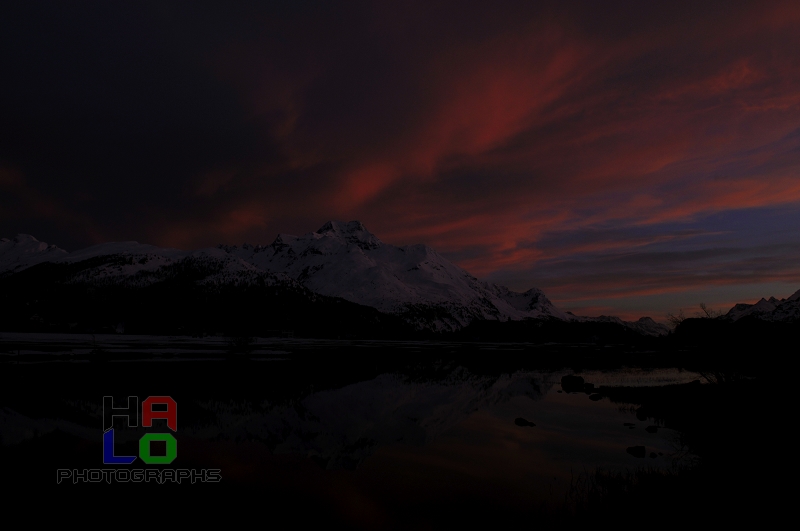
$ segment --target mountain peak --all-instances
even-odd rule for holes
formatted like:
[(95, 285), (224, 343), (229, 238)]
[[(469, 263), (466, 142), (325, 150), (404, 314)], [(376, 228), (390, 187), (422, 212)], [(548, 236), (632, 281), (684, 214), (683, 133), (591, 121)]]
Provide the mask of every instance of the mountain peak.
[(347, 243), (352, 243), (357, 245), (363, 249), (374, 249), (380, 246), (382, 242), (373, 234), (367, 230), (361, 222), (356, 220), (348, 222), (332, 221), (328, 221), (315, 233), (323, 236), (334, 237), (341, 239)]
[(31, 235), (27, 234), (19, 234), (12, 239), (4, 238), (0, 241), (0, 275), (7, 272), (19, 271), (37, 263), (53, 259), (62, 257), (68, 254), (65, 250), (61, 249), (54, 245), (49, 244), (40, 241)]
[(14, 242), (19, 244), (22, 243), (40, 243), (38, 239), (33, 236), (28, 234), (24, 234), (20, 233), (13, 240)]
[(330, 232), (343, 233), (350, 233), (365, 232), (370, 234), (361, 222), (356, 220), (348, 222), (345, 222), (332, 220), (327, 222), (316, 232), (322, 234)]

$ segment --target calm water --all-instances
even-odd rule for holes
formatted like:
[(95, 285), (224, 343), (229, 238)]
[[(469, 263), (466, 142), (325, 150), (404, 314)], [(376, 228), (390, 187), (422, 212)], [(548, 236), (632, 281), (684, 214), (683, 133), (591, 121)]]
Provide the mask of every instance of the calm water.
[[(85, 487), (65, 482), (55, 487), (57, 468), (102, 468), (102, 396), (171, 395), (179, 405), (178, 456), (171, 468), (219, 468), (222, 480), (214, 489), (244, 486), (271, 501), (288, 496), (337, 515), (352, 525), (381, 528), (403, 522), (410, 526), (425, 523), (435, 507), (439, 511), (462, 511), (476, 504), (497, 511), (557, 507), (577, 479), (599, 467), (618, 471), (644, 467), (667, 469), (689, 463), (693, 457), (680, 445), (680, 435), (650, 419), (637, 418), (636, 407), (589, 394), (563, 392), (560, 382), (573, 369), (476, 369), (460, 362), (458, 345), (413, 344), (388, 346), (374, 343), (347, 345), (348, 356), (326, 344), (285, 341), (257, 346), (238, 362), (219, 344), (186, 340), (121, 342), (84, 343), (65, 337), (25, 343), (16, 335), (0, 366), (4, 380), (0, 419), (3, 452), (22, 454), (47, 451), (50, 456), (28, 471), (28, 483), (42, 483), (62, 491)], [(596, 386), (657, 386), (688, 383), (702, 378), (697, 373), (671, 368), (648, 369), (623, 367), (610, 370), (581, 370), (579, 375)], [(147, 431), (116, 425), (117, 454), (135, 455), (137, 441)], [(627, 448), (645, 446), (646, 458), (633, 457)], [(468, 356), (500, 356), (493, 346)], [(510, 346), (499, 350), (518, 356)], [(520, 418), (536, 425), (518, 426)], [(411, 364), (397, 362), (413, 356)], [(181, 485), (187, 489), (212, 487)]]

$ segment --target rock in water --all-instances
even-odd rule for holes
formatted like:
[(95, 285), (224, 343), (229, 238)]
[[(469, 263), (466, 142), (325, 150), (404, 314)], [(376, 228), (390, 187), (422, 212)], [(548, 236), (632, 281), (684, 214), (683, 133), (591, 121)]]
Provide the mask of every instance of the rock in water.
[(515, 423), (517, 426), (526, 427), (533, 427), (537, 426), (534, 423), (527, 420), (521, 417), (519, 417), (515, 419)]
[(584, 392), (585, 385), (585, 381), (582, 377), (574, 375), (566, 375), (562, 377), (561, 382), (562, 389), (567, 392)]
[(645, 458), (647, 454), (646, 455), (646, 450), (644, 446), (635, 446), (627, 448), (626, 452), (636, 458)]

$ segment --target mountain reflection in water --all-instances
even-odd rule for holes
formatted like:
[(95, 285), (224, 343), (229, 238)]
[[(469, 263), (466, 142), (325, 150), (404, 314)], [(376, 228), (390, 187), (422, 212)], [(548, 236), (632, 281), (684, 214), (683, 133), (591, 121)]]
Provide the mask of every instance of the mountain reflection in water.
[[(350, 522), (393, 523), (406, 506), (425, 513), (430, 507), (468, 507), (472, 504), (524, 512), (559, 505), (578, 475), (598, 468), (621, 471), (643, 467), (668, 470), (691, 463), (694, 458), (681, 446), (679, 434), (651, 418), (637, 418), (636, 407), (613, 402), (596, 392), (564, 392), (560, 380), (575, 371), (564, 369), (473, 370), (452, 360), (433, 359), (393, 370), (359, 373), (352, 365), (324, 371), (284, 351), (282, 361), (233, 363), (226, 361), (128, 361), (101, 363), (20, 362), (4, 364), (5, 384), (0, 412), (0, 432), (5, 450), (22, 456), (45, 449), (48, 457), (39, 460), (23, 483), (53, 483), (56, 468), (101, 468), (102, 395), (113, 394), (118, 401), (127, 396), (171, 395), (179, 406), (178, 458), (172, 465), (181, 468), (220, 468), (223, 481), (215, 489), (243, 487), (277, 498), (288, 496), (325, 507)], [(585, 370), (579, 374), (596, 388), (685, 384), (701, 378), (697, 373), (676, 369), (617, 368), (609, 371)], [(147, 431), (119, 426), (115, 437), (119, 455), (134, 455), (136, 442)], [(642, 446), (647, 457), (637, 457), (627, 449)], [(82, 485), (60, 484), (58, 490), (76, 489)]]

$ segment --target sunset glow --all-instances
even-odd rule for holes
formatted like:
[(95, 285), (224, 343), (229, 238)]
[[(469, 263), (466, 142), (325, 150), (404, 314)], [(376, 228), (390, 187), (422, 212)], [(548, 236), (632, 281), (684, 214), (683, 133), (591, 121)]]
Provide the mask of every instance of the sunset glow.
[(315, 2), (259, 3), (226, 12), (208, 6), (188, 16), (179, 10), (105, 6), (101, 21), (93, 6), (52, 3), (44, 20), (25, 3), (3, 8), (0, 26), (3, 72), (0, 138), (0, 237), (27, 233), (70, 250), (100, 242), (131, 240), (186, 249), (226, 243), (269, 244), (278, 233), (305, 234), (331, 219), (359, 220), (385, 242), (398, 245), (425, 243), (471, 273), (520, 291), (537, 286), (560, 307), (587, 315), (652, 316), (661, 321), (666, 313), (704, 303), (721, 308), (771, 295), (783, 298), (800, 288), (800, 8), (797, 2), (509, 2), (498, 6), (484, 2), (368, 2), (334, 6)]

